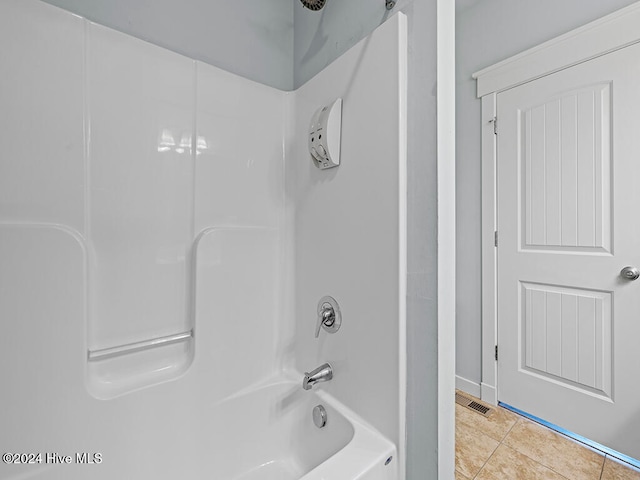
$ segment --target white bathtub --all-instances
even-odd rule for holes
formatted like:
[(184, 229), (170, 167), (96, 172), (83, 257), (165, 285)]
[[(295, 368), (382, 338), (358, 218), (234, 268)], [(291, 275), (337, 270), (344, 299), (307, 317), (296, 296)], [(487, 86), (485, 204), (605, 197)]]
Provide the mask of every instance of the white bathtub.
[[(211, 454), (216, 459), (211, 466), (215, 472), (212, 478), (222, 480), (397, 480), (397, 469), (396, 447), (379, 433), (367, 425), (352, 412), (324, 392), (304, 391), (299, 383), (283, 381), (250, 390), (228, 399), (213, 408), (213, 423), (222, 430), (212, 437)], [(321, 429), (315, 426), (312, 419), (312, 409), (321, 403), (327, 411), (327, 425)]]

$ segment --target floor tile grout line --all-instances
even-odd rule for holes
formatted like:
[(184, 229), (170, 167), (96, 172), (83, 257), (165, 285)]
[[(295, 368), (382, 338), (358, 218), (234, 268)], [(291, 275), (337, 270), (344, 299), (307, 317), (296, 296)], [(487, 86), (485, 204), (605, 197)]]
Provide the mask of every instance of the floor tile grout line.
[(474, 480), (480, 472), (488, 460), (495, 452), (500, 445), (499, 441), (479, 430), (475, 426), (471, 426), (463, 422), (459, 422), (471, 431), (474, 435), (481, 435), (488, 438), (497, 444), (487, 459), (474, 475), (472, 472), (471, 476), (468, 476), (462, 472), (459, 473), (463, 474), (467, 479)]
[(605, 456), (602, 467), (601, 472), (599, 479), (599, 480), (603, 480), (602, 479), (604, 473), (604, 470), (607, 458), (608, 458), (608, 455), (605, 454)]
[(516, 418), (515, 422), (514, 422), (502, 438), (501, 443), (502, 444), (507, 437), (515, 427), (520, 421), (520, 418)]
[(538, 460), (535, 459), (525, 453), (524, 453), (513, 446), (506, 444), (504, 444), (504, 446), (513, 450), (519, 454), (527, 458), (533, 462), (549, 470), (558, 475), (564, 479), (569, 480), (571, 480), (563, 474), (559, 472), (550, 466), (547, 465)]
[(468, 477), (461, 472), (456, 467), (454, 473), (460, 474), (460, 475), (466, 479), (468, 479)]
[(455, 469), (455, 472), (459, 473), (464, 480), (474, 480), (475, 476), (474, 478), (471, 478), (464, 474), (464, 473), (457, 469)]
[[(471, 425), (470, 423), (466, 422), (457, 416), (456, 417), (456, 423), (457, 423), (461, 424), (474, 431), (475, 432), (479, 433), (495, 441), (500, 443), (501, 441), (500, 439), (496, 438), (493, 436), (480, 429), (475, 425)], [(486, 416), (485, 418), (484, 416), (484, 421), (488, 421)], [(510, 431), (513, 426), (508, 430)]]
[(524, 416), (518, 415), (523, 423), (528, 422), (543, 428), (546, 431), (550, 432), (554, 434), (558, 437), (567, 440), (573, 444), (581, 448), (592, 452), (604, 457), (608, 457), (608, 454), (600, 450), (582, 442), (572, 437), (561, 432), (557, 431), (552, 428), (528, 418)]
[(470, 425), (470, 424), (461, 420), (456, 419), (456, 420), (459, 424), (463, 425), (467, 428), (476, 433), (485, 436), (494, 441), (499, 443), (502, 441), (498, 439), (497, 439), (481, 430), (474, 425)]
[[(502, 442), (508, 434), (520, 420), (522, 417), (501, 407), (497, 406), (498, 407), (492, 407), (497, 411), (495, 412), (502, 411), (514, 415), (516, 418), (514, 422), (504, 435), (503, 434), (502, 439), (495, 438), (491, 435), (479, 429), (475, 425), (471, 425), (458, 417), (456, 417), (456, 422), (458, 422), (481, 433), (498, 442)], [(485, 421), (489, 421), (489, 417), (484, 417)], [(466, 407), (460, 406), (464, 409)]]
[[(501, 439), (495, 438), (491, 435), (479, 429), (475, 426), (461, 420), (455, 420), (459, 423), (462, 424), (476, 432), (488, 437), (489, 438), (497, 442), (501, 443), (502, 441)], [(507, 432), (503, 437), (503, 440), (509, 432), (510, 432), (513, 427), (513, 425), (512, 425)]]
[(570, 479), (563, 474), (557, 471), (556, 469), (544, 464), (540, 462), (536, 462), (548, 469), (565, 479), (570, 480)]
[(474, 474), (473, 480), (475, 480), (482, 471), (491, 458), (493, 457), (496, 451), (497, 451), (501, 444), (501, 442), (500, 442), (487, 459), (483, 464), (482, 466), (475, 475)]
[[(521, 417), (516, 415), (516, 419), (511, 426), (503, 436), (501, 440), (496, 439), (482, 431), (481, 431), (475, 426), (469, 425), (466, 421), (465, 423), (462, 419), (458, 420), (467, 427), (472, 429), (477, 432), (482, 434), (498, 442), (497, 446), (478, 471), (472, 478), (471, 480), (475, 480), (482, 471), (486, 465), (493, 456), (500, 446), (501, 446), (508, 435), (515, 426), (515, 425), (521, 421)], [(496, 412), (503, 407), (498, 406), (494, 406)], [(509, 413), (514, 413), (509, 411), (505, 409), (504, 410)], [(484, 417), (487, 422), (489, 417)], [(535, 462), (532, 458), (531, 460)], [(505, 446), (509, 446), (505, 444)]]
[[(514, 446), (509, 445), (505, 443), (504, 445), (512, 449), (522, 455), (528, 458), (532, 461), (552, 471), (563, 478), (570, 480), (565, 475), (558, 471), (553, 467), (533, 458), (520, 450)], [(523, 422), (527, 420), (526, 417), (522, 417), (515, 423)], [(606, 458), (606, 455), (601, 452), (594, 452), (596, 453)], [(552, 432), (557, 433), (547, 427), (542, 425), (542, 427)], [(590, 450), (584, 446), (578, 443), (578, 445), (586, 450)], [(601, 480), (602, 472), (603, 470), (601, 470), (601, 474), (599, 480)], [(602, 468), (604, 468), (604, 458)], [(505, 438), (506, 441), (506, 435)]]

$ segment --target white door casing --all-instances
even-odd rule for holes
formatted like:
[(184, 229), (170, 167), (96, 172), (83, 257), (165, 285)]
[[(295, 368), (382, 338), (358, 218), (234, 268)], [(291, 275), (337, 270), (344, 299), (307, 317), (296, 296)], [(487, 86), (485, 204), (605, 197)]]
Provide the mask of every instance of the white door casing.
[(640, 459), (640, 384), (636, 377), (640, 369), (640, 283), (621, 278), (620, 271), (625, 265), (640, 265), (640, 221), (636, 212), (640, 204), (640, 119), (634, 106), (640, 106), (640, 45), (634, 45), (497, 94), (497, 115), (500, 120), (497, 156), (497, 221), (500, 240), (497, 265), (498, 289), (499, 400), (631, 456)]

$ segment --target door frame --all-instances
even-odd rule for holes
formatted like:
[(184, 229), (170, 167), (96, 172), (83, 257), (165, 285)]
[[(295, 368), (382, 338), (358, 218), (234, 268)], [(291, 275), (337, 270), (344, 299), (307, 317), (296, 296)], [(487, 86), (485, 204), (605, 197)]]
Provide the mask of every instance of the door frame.
[(480, 391), (482, 400), (495, 405), (498, 401), (498, 378), (496, 352), (498, 327), (497, 308), (497, 257), (496, 240), (499, 245), (499, 233), (497, 223), (497, 140), (500, 119), (496, 119), (497, 105), (497, 94), (503, 91), (575, 65), (640, 42), (640, 1), (631, 5), (477, 72), (471, 76), (477, 81), (477, 98), (481, 99), (482, 116), (481, 178), (482, 186), (481, 213), (482, 319), (482, 362)]

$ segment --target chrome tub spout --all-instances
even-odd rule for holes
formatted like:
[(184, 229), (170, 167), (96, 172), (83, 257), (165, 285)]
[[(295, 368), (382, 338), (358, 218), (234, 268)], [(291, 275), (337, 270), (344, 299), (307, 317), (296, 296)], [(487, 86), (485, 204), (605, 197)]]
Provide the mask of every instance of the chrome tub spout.
[(310, 390), (314, 384), (331, 380), (333, 377), (333, 371), (331, 366), (329, 363), (325, 363), (312, 371), (313, 372), (305, 372), (305, 374), (302, 385), (304, 390)]

